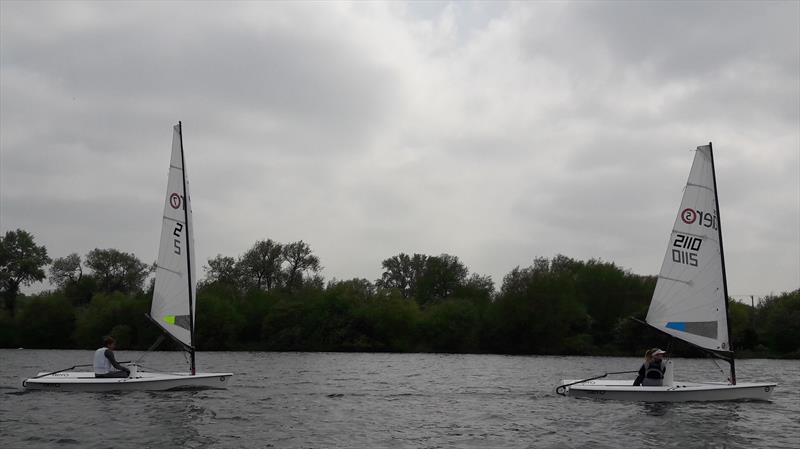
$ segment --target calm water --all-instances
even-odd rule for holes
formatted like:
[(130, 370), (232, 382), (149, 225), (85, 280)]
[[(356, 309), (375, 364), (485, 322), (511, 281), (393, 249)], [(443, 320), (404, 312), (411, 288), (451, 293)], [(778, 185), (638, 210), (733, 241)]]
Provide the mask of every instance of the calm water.
[[(44, 369), (56, 369), (91, 361), (91, 351), (0, 350), (0, 448), (72, 447), (79, 448), (131, 447), (140, 448), (184, 447), (257, 448), (401, 447), (425, 448), (452, 447), (546, 447), (637, 448), (656, 442), (656, 447), (695, 448), (799, 447), (800, 435), (800, 361), (742, 360), (736, 366), (741, 381), (774, 381), (780, 384), (771, 402), (655, 404), (581, 400), (554, 395), (553, 388), (560, 379), (638, 368), (639, 358), (525, 357), (478, 355), (308, 353), (199, 353), (199, 371), (232, 371), (236, 373), (227, 391), (95, 393), (21, 392), (21, 379)], [(711, 361), (678, 359), (675, 378), (681, 380), (723, 380)], [(186, 369), (182, 357), (176, 353), (150, 353), (142, 363), (157, 369)], [(118, 360), (136, 359), (141, 353), (118, 351)]]

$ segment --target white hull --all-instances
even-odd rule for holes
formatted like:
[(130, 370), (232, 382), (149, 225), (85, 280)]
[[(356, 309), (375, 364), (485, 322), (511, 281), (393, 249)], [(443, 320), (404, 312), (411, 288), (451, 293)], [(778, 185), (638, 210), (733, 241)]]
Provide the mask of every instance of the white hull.
[(68, 371), (36, 378), (27, 379), (23, 381), (23, 387), (29, 390), (102, 392), (106, 391), (156, 391), (161, 390), (186, 389), (225, 388), (232, 373), (198, 373), (194, 375), (187, 373), (162, 373), (138, 372), (135, 377), (127, 378), (96, 378), (93, 372)]
[[(676, 382), (669, 386), (652, 387), (632, 386), (633, 380), (609, 380), (601, 379), (576, 384), (566, 388), (566, 394), (573, 397), (628, 401), (657, 402), (715, 401), (759, 400), (768, 402), (776, 386), (776, 383), (740, 383), (733, 385), (722, 383), (706, 383)], [(568, 384), (579, 380), (564, 380), (561, 385)]]

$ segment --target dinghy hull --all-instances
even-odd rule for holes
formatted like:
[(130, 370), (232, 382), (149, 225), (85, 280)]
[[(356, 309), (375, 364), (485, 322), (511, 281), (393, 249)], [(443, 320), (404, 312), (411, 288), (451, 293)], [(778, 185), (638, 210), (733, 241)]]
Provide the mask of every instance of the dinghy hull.
[[(632, 386), (633, 381), (619, 380), (595, 380), (576, 384), (566, 388), (566, 394), (573, 397), (609, 400), (652, 402), (722, 401), (738, 401), (742, 400), (769, 401), (776, 384), (772, 383), (741, 383), (734, 385), (722, 383), (704, 383), (676, 382), (670, 386), (652, 387)], [(578, 380), (563, 380), (563, 386)]]
[(225, 388), (232, 373), (198, 373), (194, 375), (187, 373), (160, 373), (138, 372), (135, 377), (127, 378), (96, 378), (92, 372), (86, 372), (70, 371), (27, 379), (22, 382), (24, 388), (28, 390), (101, 392), (108, 391), (157, 391), (181, 389), (196, 389)]

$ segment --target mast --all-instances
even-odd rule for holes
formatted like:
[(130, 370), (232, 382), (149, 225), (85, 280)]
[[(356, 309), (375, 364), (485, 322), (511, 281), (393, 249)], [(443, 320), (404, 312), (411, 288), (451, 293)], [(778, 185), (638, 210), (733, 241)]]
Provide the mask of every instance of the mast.
[(714, 194), (717, 217), (718, 236), (720, 245), (721, 267), (722, 271), (725, 308), (729, 350), (731, 354), (730, 358), (727, 360), (730, 364), (730, 378), (731, 384), (736, 385), (735, 364), (732, 344), (729, 308), (729, 301), (727, 281), (723, 242), (722, 236), (720, 210), (718, 196), (715, 170), (712, 143), (708, 143), (711, 161), (713, 185), (714, 185)]
[[(186, 169), (184, 155), (184, 150), (182, 136), (182, 124), (180, 120), (178, 125), (181, 153), (182, 179), (184, 211), (184, 221), (186, 225), (186, 251), (187, 263), (188, 285), (189, 309), (189, 320), (190, 342), (189, 348), (190, 356), (191, 374), (196, 375), (194, 340), (194, 326), (192, 276), (192, 272), (190, 248), (190, 243), (191, 233), (189, 227), (189, 219), (188, 212), (189, 204), (189, 199), (187, 195), (186, 180)], [(723, 264), (723, 273), (724, 271), (724, 262)]]

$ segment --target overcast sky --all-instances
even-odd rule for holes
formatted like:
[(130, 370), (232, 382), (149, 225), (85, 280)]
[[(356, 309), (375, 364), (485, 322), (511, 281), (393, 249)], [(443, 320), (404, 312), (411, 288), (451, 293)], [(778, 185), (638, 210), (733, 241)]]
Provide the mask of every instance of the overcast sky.
[(308, 242), (323, 263), (325, 279), (379, 278), (382, 260), (401, 252), (457, 255), (473, 272), (491, 275), (498, 287), (509, 270), (560, 253), (577, 259), (600, 258), (640, 274), (658, 273), (696, 146), (714, 142), (730, 294), (740, 295), (777, 293), (800, 288), (800, 2), (559, 2), (493, 3), (132, 2), (4, 2), (0, 3), (0, 230), (26, 229), (55, 257), (107, 247), (132, 252), (148, 263), (156, 259), (173, 125), (182, 119), (188, 173), (192, 188), (198, 270), (215, 254), (238, 256), (260, 239)]

